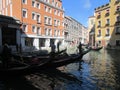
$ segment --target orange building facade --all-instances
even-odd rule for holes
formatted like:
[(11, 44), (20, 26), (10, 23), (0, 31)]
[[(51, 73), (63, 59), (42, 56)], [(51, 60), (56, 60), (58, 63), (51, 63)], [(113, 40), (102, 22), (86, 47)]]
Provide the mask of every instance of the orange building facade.
[(27, 49), (30, 50), (29, 48), (36, 49), (40, 49), (49, 48), (49, 47), (53, 41), (57, 46), (57, 42), (61, 41), (64, 42), (64, 11), (62, 7), (62, 1), (60, 0), (0, 0), (1, 5), (0, 6), (0, 12), (2, 15), (11, 16), (18, 19), (22, 22), (21, 31), (21, 42), (22, 48), (25, 52)]

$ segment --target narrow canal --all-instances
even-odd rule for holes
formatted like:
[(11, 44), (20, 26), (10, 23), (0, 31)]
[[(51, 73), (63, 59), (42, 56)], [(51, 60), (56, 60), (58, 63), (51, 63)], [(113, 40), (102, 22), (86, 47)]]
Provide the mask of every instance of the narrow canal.
[(100, 51), (96, 51), (98, 52), (92, 51), (90, 52), (83, 57), (83, 62), (77, 61), (79, 62), (72, 63), (66, 66), (61, 67), (57, 69), (51, 70), (45, 70), (33, 73), (28, 75), (20, 76), (13, 76), (5, 77), (1, 76), (0, 81), (0, 90), (120, 90), (120, 51), (109, 50), (105, 50), (103, 49)]

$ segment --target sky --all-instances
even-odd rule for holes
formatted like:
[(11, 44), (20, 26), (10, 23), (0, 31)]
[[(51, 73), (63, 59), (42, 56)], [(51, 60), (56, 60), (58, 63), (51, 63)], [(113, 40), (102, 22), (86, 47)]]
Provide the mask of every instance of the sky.
[(109, 3), (109, 0), (62, 0), (63, 7), (65, 12), (65, 15), (69, 16), (73, 18), (79, 22), (83, 25), (87, 27), (88, 25), (88, 17), (95, 15), (94, 14), (94, 9), (102, 5)]

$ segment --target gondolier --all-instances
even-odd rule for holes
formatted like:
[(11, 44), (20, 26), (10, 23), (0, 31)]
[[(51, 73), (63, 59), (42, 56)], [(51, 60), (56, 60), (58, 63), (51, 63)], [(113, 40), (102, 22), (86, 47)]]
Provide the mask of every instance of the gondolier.
[(54, 43), (55, 42), (52, 42), (51, 47), (51, 51), (50, 58), (54, 58), (55, 54), (55, 51), (56, 47)]
[(79, 54), (83, 53), (82, 52), (82, 45), (80, 41), (78, 48), (79, 50)]

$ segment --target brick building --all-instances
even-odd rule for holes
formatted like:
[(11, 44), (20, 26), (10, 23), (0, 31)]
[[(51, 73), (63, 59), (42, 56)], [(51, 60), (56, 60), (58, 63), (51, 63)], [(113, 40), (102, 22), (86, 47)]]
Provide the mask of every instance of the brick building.
[(20, 43), (17, 43), (22, 45), (22, 49), (26, 51), (26, 50), (30, 50), (30, 48), (35, 49), (45, 49), (50, 47), (51, 42), (55, 42), (56, 45), (58, 41), (60, 41), (64, 42), (64, 22), (63, 24), (64, 16), (64, 12), (62, 6), (62, 1), (60, 0), (0, 0), (0, 13), (3, 15), (10, 16), (18, 19), (22, 22), (21, 31), (21, 39)]

